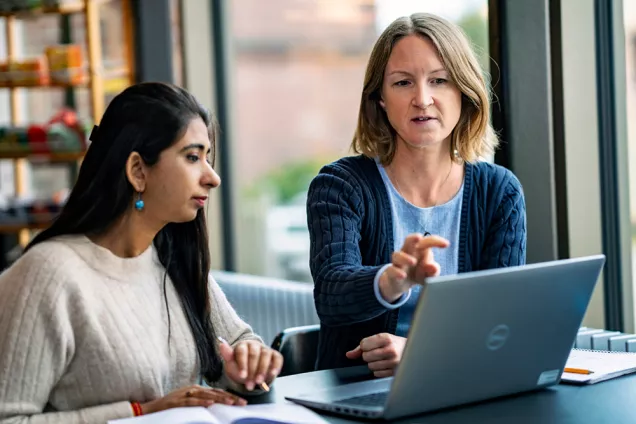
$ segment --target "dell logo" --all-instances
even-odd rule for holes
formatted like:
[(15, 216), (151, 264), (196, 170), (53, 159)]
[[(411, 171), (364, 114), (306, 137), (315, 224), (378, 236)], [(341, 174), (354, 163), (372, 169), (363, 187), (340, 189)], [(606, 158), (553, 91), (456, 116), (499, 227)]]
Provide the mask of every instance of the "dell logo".
[(488, 349), (494, 351), (500, 349), (504, 345), (508, 338), (510, 333), (509, 326), (501, 324), (494, 327), (489, 333), (486, 341), (486, 345)]

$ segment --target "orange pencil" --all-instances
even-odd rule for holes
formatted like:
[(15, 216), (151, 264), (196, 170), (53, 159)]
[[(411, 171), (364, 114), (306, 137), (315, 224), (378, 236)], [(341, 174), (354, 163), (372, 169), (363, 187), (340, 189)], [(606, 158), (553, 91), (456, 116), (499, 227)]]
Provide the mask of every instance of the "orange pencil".
[(583, 374), (591, 374), (594, 372), (589, 370), (576, 368), (567, 368), (567, 366), (564, 370), (564, 372), (570, 373)]

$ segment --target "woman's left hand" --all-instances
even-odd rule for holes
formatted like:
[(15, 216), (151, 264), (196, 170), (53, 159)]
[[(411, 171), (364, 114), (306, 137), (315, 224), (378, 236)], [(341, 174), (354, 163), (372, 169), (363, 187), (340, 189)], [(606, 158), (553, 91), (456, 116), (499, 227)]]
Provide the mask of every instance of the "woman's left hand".
[(233, 347), (226, 342), (222, 340), (219, 348), (220, 353), (225, 362), (225, 373), (231, 380), (244, 385), (247, 390), (251, 391), (262, 383), (271, 383), (281, 371), (283, 362), (283, 358), (280, 353), (257, 341), (252, 340), (242, 341), (238, 343)]
[(361, 358), (368, 363), (369, 370), (373, 371), (375, 377), (386, 377), (393, 376), (398, 365), (401, 359), (406, 342), (406, 338), (386, 333), (381, 333), (363, 339), (355, 349), (345, 352), (348, 359), (357, 359)]

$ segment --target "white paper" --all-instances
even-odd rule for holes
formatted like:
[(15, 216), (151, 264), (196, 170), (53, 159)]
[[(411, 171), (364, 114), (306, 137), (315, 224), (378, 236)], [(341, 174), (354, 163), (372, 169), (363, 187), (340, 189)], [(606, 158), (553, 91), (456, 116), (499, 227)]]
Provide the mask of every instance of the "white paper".
[(579, 349), (573, 349), (567, 361), (566, 366), (567, 367), (591, 370), (593, 374), (577, 374), (564, 372), (562, 376), (562, 381), (576, 383), (587, 383), (591, 384), (609, 379), (636, 372), (636, 353), (605, 351), (598, 351)]
[(183, 407), (181, 408), (174, 408), (159, 412), (142, 416), (108, 421), (108, 424), (219, 424), (211, 415), (205, 407)]
[(220, 404), (215, 404), (208, 408), (213, 415), (219, 418), (220, 424), (227, 424), (236, 423), (240, 420), (248, 418), (254, 418), (259, 420), (250, 420), (245, 422), (254, 422), (290, 424), (325, 424), (328, 422), (309, 409), (299, 405), (289, 403), (287, 404), (261, 404), (242, 406), (232, 406)]
[(200, 407), (191, 407), (175, 408), (142, 416), (108, 421), (108, 424), (253, 424), (257, 423), (286, 424), (327, 424), (325, 420), (309, 409), (299, 405), (290, 403), (286, 404), (270, 404), (239, 406), (232, 406), (220, 404), (215, 404), (207, 409)]

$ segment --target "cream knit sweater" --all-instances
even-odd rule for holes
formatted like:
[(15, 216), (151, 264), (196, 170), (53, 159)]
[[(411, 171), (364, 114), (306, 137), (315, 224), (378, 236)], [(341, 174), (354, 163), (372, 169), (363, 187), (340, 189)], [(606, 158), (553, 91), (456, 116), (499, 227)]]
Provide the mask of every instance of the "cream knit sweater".
[[(121, 258), (93, 243), (86, 236), (65, 236), (35, 246), (0, 276), (0, 423), (104, 423), (110, 419), (133, 416), (130, 401), (144, 402), (162, 397), (177, 388), (199, 382), (199, 367), (194, 340), (175, 290), (169, 278), (166, 285), (171, 324), (171, 336), (168, 344), (168, 317), (163, 291), (164, 269), (158, 261), (156, 250), (152, 246), (136, 258)], [(258, 339), (249, 326), (239, 318), (214, 280), (210, 278), (212, 322), (217, 333), (231, 344), (243, 339)]]

